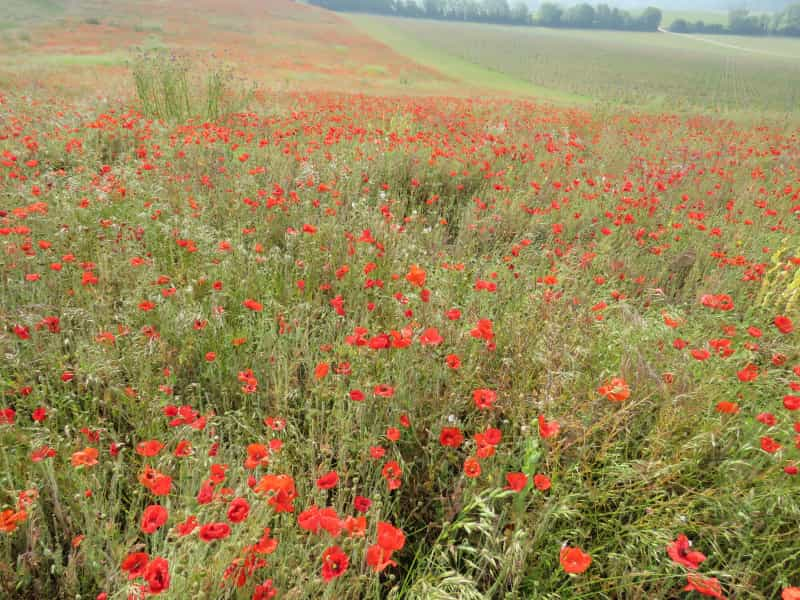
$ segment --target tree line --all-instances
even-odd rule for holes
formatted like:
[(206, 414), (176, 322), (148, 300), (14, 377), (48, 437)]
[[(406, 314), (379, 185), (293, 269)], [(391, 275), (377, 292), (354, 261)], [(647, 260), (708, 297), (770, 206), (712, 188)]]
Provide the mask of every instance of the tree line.
[(729, 12), (728, 25), (718, 24), (707, 24), (700, 20), (693, 22), (682, 19), (677, 19), (670, 25), (669, 30), (676, 33), (698, 33), (744, 35), (772, 35), (800, 37), (800, 4), (793, 4), (780, 11), (770, 14), (751, 15), (747, 9), (736, 9)]
[[(657, 31), (662, 19), (661, 9), (648, 7), (638, 14), (604, 4), (593, 5), (582, 3), (565, 8), (553, 2), (545, 2), (534, 12), (521, 0), (482, 0), (380, 0), (308, 0), (313, 4), (333, 11), (360, 12), (403, 17), (513, 25), (536, 25), (541, 27), (641, 31)], [(800, 4), (795, 4), (772, 14), (751, 15), (747, 9), (730, 10), (729, 25), (707, 24), (702, 21), (692, 22), (679, 18), (670, 25), (669, 30), (676, 33), (690, 33), (800, 36)]]
[(523, 0), (514, 0), (512, 5), (506, 0), (422, 0), (418, 3), (414, 0), (309, 0), (313, 4), (334, 11), (371, 13), (404, 17), (514, 25), (535, 25), (550, 27), (644, 31), (656, 31), (661, 22), (662, 14), (658, 8), (648, 7), (639, 15), (603, 4), (595, 6), (585, 3), (566, 8), (551, 2), (542, 3), (536, 13), (532, 12)]

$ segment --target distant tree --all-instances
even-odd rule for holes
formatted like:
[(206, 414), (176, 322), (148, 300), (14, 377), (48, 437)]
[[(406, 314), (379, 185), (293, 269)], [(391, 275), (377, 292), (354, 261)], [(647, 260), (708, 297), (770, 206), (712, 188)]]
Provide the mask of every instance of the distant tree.
[(689, 25), (685, 19), (679, 18), (674, 20), (669, 27), (669, 31), (676, 33), (689, 33)]
[(600, 29), (613, 29), (612, 16), (611, 8), (606, 4), (600, 4), (596, 6), (595, 13), (595, 21), (594, 26)]
[(629, 14), (615, 7), (611, 11), (610, 22), (609, 29), (626, 29), (626, 21), (630, 20)]
[(423, 0), (423, 6), (424, 12), (426, 17), (431, 18), (441, 18), (443, 15), (444, 2), (441, 0)]
[(530, 24), (530, 12), (528, 6), (522, 0), (518, 0), (511, 9), (511, 21), (517, 24)]
[(506, 23), (510, 21), (511, 11), (509, 6), (507, 0), (484, 0), (484, 4), (488, 21), (496, 23)]
[(642, 29), (646, 31), (656, 31), (660, 26), (662, 18), (662, 13), (660, 9), (654, 7), (648, 6), (643, 12), (638, 19)]
[(537, 15), (537, 21), (539, 25), (546, 27), (558, 27), (562, 25), (561, 19), (563, 14), (563, 9), (556, 4), (546, 2), (540, 5)]
[(800, 36), (800, 4), (789, 5), (783, 12), (776, 15), (775, 32), (781, 35)]
[(568, 27), (581, 28), (589, 28), (593, 27), (595, 16), (595, 10), (590, 4), (582, 3), (569, 8), (564, 15), (563, 20)]
[(729, 11), (729, 28), (731, 33), (741, 35), (755, 35), (759, 33), (761, 29), (758, 17), (749, 15), (748, 9), (736, 9)]

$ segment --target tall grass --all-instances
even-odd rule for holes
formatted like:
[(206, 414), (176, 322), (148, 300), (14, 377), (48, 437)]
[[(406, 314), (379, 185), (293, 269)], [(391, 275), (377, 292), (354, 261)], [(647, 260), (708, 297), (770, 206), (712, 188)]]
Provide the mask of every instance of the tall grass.
[(142, 106), (143, 112), (149, 116), (173, 122), (186, 120), (191, 117), (199, 117), (205, 119), (216, 119), (226, 112), (232, 112), (236, 94), (232, 87), (233, 77), (232, 70), (218, 62), (210, 62), (204, 65), (205, 77), (196, 74), (197, 66), (189, 57), (177, 54), (166, 49), (156, 49), (140, 53), (132, 64), (132, 73), (137, 96)]

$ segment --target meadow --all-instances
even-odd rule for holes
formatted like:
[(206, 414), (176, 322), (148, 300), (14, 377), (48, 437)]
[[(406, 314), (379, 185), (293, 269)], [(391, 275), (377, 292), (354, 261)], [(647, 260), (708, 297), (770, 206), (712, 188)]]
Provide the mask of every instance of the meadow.
[[(286, 1), (127, 1), (18, 4), (0, 33), (0, 415), (0, 598), (27, 599), (547, 599), (800, 598), (800, 234), (800, 121), (791, 105), (796, 64), (777, 56), (689, 46), (677, 36), (533, 30), (345, 16)], [(580, 71), (577, 45), (603, 47), (605, 62), (587, 57)], [(795, 51), (778, 40), (746, 40), (782, 55)], [(735, 63), (735, 87), (714, 67)], [(680, 83), (668, 77), (670, 60), (685, 69)]]

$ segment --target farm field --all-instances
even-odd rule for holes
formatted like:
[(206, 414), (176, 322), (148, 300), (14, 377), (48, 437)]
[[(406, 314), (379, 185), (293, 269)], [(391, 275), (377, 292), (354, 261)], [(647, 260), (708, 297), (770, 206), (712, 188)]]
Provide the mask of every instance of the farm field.
[(800, 593), (800, 133), (796, 42), (724, 37), (735, 49), (664, 34), (555, 31), (344, 15), (285, 0), (133, 0), (97, 1), (10, 0), (0, 30), (0, 599), (19, 600), (518, 599), (799, 599)]
[(676, 10), (664, 9), (663, 12), (662, 27), (669, 27), (676, 19), (683, 19), (690, 22), (702, 21), (706, 24), (715, 24), (728, 25), (728, 11), (702, 10)]
[[(798, 110), (800, 103), (800, 40), (729, 36), (683, 36), (663, 34), (510, 27), (477, 24), (353, 15), (348, 17), (364, 31), (371, 31), (401, 52), (414, 52), (416, 45), (478, 65), (548, 90), (551, 95), (569, 95), (591, 99), (596, 102), (655, 110), (709, 111), (713, 113), (779, 117)], [(709, 43), (706, 39), (735, 46), (731, 48)]]

